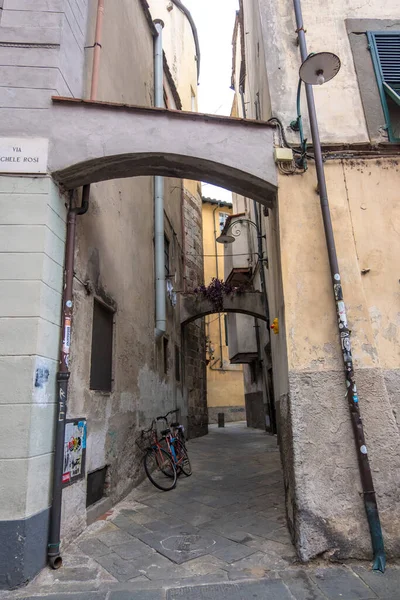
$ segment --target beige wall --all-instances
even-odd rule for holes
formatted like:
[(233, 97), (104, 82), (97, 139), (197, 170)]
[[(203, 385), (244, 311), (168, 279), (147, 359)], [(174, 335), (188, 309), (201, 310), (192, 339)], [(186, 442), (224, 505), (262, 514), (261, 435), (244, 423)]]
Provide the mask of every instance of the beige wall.
[[(345, 161), (331, 161), (325, 167), (331, 206), (334, 230), (349, 321), (351, 325), (355, 366), (359, 368), (380, 366), (385, 369), (395, 369), (400, 367), (400, 352), (398, 343), (399, 311), (399, 282), (395, 274), (397, 253), (400, 249), (398, 231), (400, 219), (397, 198), (400, 173), (397, 161), (380, 159)], [(297, 185), (293, 186), (289, 178), (282, 177), (280, 183), (281, 244), (290, 249), (282, 255), (282, 270), (285, 292), (289, 367), (293, 368), (318, 370), (341, 366), (342, 356), (338, 341), (336, 317), (318, 195), (315, 191), (315, 172), (312, 168), (308, 173), (297, 179)], [(303, 329), (310, 316), (310, 306), (315, 317), (315, 308), (319, 313), (318, 326)], [(295, 276), (299, 283), (294, 287), (290, 283)], [(362, 270), (369, 270), (363, 276)], [(291, 210), (296, 204), (296, 211)]]
[[(164, 373), (164, 348), (162, 339), (156, 344), (154, 337), (155, 318), (154, 289), (153, 211), (153, 179), (148, 176), (129, 179), (114, 180), (92, 185), (89, 213), (78, 219), (74, 297), (75, 304), (72, 345), (69, 416), (88, 418), (87, 473), (107, 465), (109, 486), (105, 502), (115, 502), (128, 492), (143, 474), (134, 439), (141, 427), (147, 426), (154, 417), (178, 406), (182, 409), (181, 417), (186, 416), (182, 375), (179, 383), (175, 378), (175, 347), (181, 348), (179, 309), (166, 299), (167, 306), (168, 372)], [(106, 3), (100, 70), (98, 100), (153, 106), (153, 35), (140, 3), (123, 0), (115, 11), (110, 3)], [(90, 390), (91, 339), (94, 297), (114, 308), (113, 387), (111, 394)], [(181, 180), (165, 178), (165, 233), (170, 243), (170, 267), (171, 281), (175, 291), (183, 288), (182, 253), (182, 211)], [(65, 489), (63, 496), (63, 539), (70, 539), (85, 523), (86, 480)], [(92, 2), (87, 46), (93, 38), (97, 2)], [(86, 82), (89, 90), (93, 52), (88, 49), (86, 59)]]
[[(369, 140), (365, 120), (364, 111), (354, 65), (354, 61), (346, 28), (346, 19), (381, 19), (398, 20), (399, 13), (397, 0), (389, 0), (383, 3), (371, 0), (356, 5), (345, 0), (329, 3), (322, 0), (303, 0), (302, 5), (304, 24), (307, 34), (308, 52), (329, 51), (339, 55), (342, 66), (340, 72), (333, 80), (315, 90), (316, 102), (322, 141), (328, 143), (353, 142), (365, 142)], [(264, 61), (268, 74), (268, 81), (272, 115), (280, 117), (286, 128), (296, 116), (296, 98), (298, 79), (298, 71), (301, 61), (295, 33), (296, 28), (292, 1), (277, 2), (273, 0), (243, 0), (247, 18), (246, 26), (247, 38), (256, 39), (258, 26), (249, 16), (251, 12), (256, 13), (261, 25), (262, 38), (265, 43), (260, 45), (260, 52), (264, 49)], [(258, 68), (250, 57), (247, 63), (250, 78), (255, 77), (254, 91), (264, 83), (253, 70)], [(264, 119), (270, 118), (269, 101), (264, 101)], [(306, 123), (306, 100), (303, 92), (302, 103)], [(305, 135), (311, 139), (307, 123)]]
[[(231, 365), (229, 359), (229, 348), (226, 344), (225, 322), (224, 315), (213, 314), (206, 317), (206, 334), (208, 338), (208, 348), (214, 352), (209, 351), (207, 357), (210, 361), (207, 368), (207, 401), (212, 423), (215, 411), (211, 410), (217, 407), (244, 407), (243, 371), (240, 365)], [(205, 285), (208, 285), (214, 276), (224, 280), (224, 246), (215, 242), (215, 237), (220, 234), (219, 213), (232, 214), (232, 208), (227, 206), (218, 207), (217, 203), (211, 203), (204, 201), (202, 213), (203, 227), (204, 271)], [(234, 413), (227, 411), (226, 420), (231, 420)], [(220, 338), (222, 342), (222, 365), (221, 362), (221, 355)], [(244, 418), (244, 412), (236, 413)], [(216, 251), (218, 255), (218, 267), (216, 261)]]
[(167, 0), (149, 0), (149, 4), (153, 19), (160, 19), (164, 22), (163, 39), (164, 49), (173, 78), (177, 87), (182, 104), (183, 111), (192, 111), (192, 95), (194, 95), (194, 108), (197, 112), (197, 89), (198, 85), (197, 76), (196, 49), (192, 30), (189, 21), (183, 12), (171, 2)]
[[(198, 111), (198, 71), (196, 59), (196, 48), (192, 29), (186, 15), (176, 6), (167, 0), (148, 0), (153, 19), (160, 19), (164, 22), (163, 37), (163, 46), (170, 70), (182, 103), (182, 111)], [(185, 188), (194, 196), (200, 199), (201, 193), (198, 182), (190, 180), (185, 180)]]
[[(280, 334), (271, 338), (275, 389), (280, 425), (280, 441), (286, 481), (288, 517), (299, 554), (304, 560), (326, 551), (333, 551), (337, 557), (370, 557), (371, 545), (363, 502), (357, 458), (346, 395), (344, 368), (314, 165), (309, 160), (309, 171), (291, 176), (280, 175), (277, 202), (265, 220), (269, 260), (268, 277), (270, 316), (279, 318)], [(400, 555), (399, 533), (397, 525), (400, 508), (396, 491), (399, 487), (400, 443), (398, 420), (400, 389), (398, 282), (394, 262), (399, 252), (397, 228), (399, 213), (396, 191), (399, 184), (399, 159), (383, 157), (376, 148), (376, 155), (367, 159), (354, 157), (325, 161), (325, 167), (331, 212), (348, 319), (352, 334), (355, 373), (368, 450), (378, 501), (386, 548), (389, 555)], [(335, 79), (314, 90), (322, 142), (338, 144), (370, 142), (346, 26), (346, 19), (396, 19), (397, 5), (394, 1), (381, 4), (371, 0), (356, 7), (342, 0), (333, 4), (303, 0), (302, 4), (309, 52), (330, 51), (338, 53), (343, 67)], [(292, 3), (266, 0), (243, 0), (246, 48), (246, 104), (248, 117), (256, 117), (254, 103), (259, 91), (262, 119), (278, 115), (291, 141), (299, 141), (287, 128), (296, 115), (296, 95), (300, 62)], [(306, 103), (302, 97), (302, 112), (305, 123), (305, 134), (309, 138)], [(240, 115), (241, 104), (237, 96), (236, 105)], [(277, 134), (274, 144), (282, 145)], [(234, 86), (239, 93), (237, 75)]]

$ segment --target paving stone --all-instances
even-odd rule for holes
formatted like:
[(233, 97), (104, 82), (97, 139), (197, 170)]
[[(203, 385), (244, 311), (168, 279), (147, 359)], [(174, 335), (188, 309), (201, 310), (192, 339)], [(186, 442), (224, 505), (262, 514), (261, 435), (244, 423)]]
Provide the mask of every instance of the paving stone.
[(320, 568), (310, 574), (311, 579), (316, 583), (318, 587), (329, 600), (364, 600), (375, 599), (377, 596), (369, 587), (349, 569), (338, 567), (331, 567), (329, 568)]
[(196, 529), (192, 528), (188, 525), (181, 528), (175, 528), (165, 533), (155, 533), (139, 536), (142, 541), (152, 547), (158, 552), (178, 564), (212, 553), (216, 550), (233, 545), (230, 541), (212, 533), (206, 532), (200, 532)]
[(223, 570), (227, 568), (227, 563), (217, 557), (213, 555), (206, 555), (184, 563), (185, 569), (189, 571), (194, 575), (201, 575), (220, 574), (222, 569)]
[(129, 561), (122, 559), (119, 555), (115, 553), (110, 554), (102, 557), (97, 558), (97, 562), (103, 566), (103, 568), (119, 581), (127, 581), (143, 574), (139, 571), (134, 561)]
[(112, 547), (112, 551), (119, 555), (121, 558), (129, 560), (129, 559), (133, 559), (152, 554), (156, 551), (144, 543), (137, 539), (133, 539), (133, 540), (127, 543), (115, 546)]
[(386, 600), (386, 597), (400, 598), (400, 568), (387, 567), (384, 574), (372, 570), (360, 565), (360, 566), (352, 566), (353, 571), (379, 596)]
[[(326, 600), (326, 596), (322, 594), (322, 593), (314, 582), (309, 578), (305, 572), (300, 570), (301, 571), (289, 572), (284, 572), (280, 573), (282, 579), (296, 600)], [(341, 600), (347, 600), (345, 596)]]
[(108, 600), (165, 600), (165, 592), (162, 590), (140, 590), (138, 591), (115, 591), (110, 594)]
[(265, 536), (268, 539), (276, 541), (284, 544), (288, 544), (292, 545), (291, 538), (288, 531), (286, 526), (275, 530), (269, 533)]
[(43, 596), (25, 596), (20, 600), (105, 600), (107, 592), (84, 592), (80, 593), (63, 593), (51, 594)]
[[(134, 536), (139, 533), (145, 533), (149, 530), (144, 526), (137, 523), (130, 518), (126, 516), (122, 515), (118, 515), (118, 516), (114, 518), (112, 522), (119, 528)], [(135, 511), (134, 514), (138, 514)]]
[(294, 600), (281, 580), (264, 580), (257, 582), (249, 582), (215, 585), (209, 585), (194, 587), (188, 587), (177, 589), (170, 589), (167, 593), (167, 600), (247, 600), (251, 599), (258, 600)]
[(235, 544), (227, 547), (223, 547), (212, 552), (212, 554), (219, 558), (227, 563), (231, 563), (238, 560), (245, 558), (256, 552), (256, 549), (251, 548), (247, 546), (240, 544)]
[(102, 543), (109, 547), (113, 546), (118, 545), (132, 541), (132, 536), (125, 531), (117, 529), (116, 531), (113, 531), (99, 534), (97, 537)]
[(96, 580), (97, 576), (97, 572), (95, 569), (82, 567), (68, 568), (63, 567), (55, 572), (55, 579), (61, 582), (84, 582)]
[(288, 566), (288, 562), (283, 559), (278, 555), (274, 553), (265, 554), (261, 552), (256, 552), (251, 555), (243, 559), (237, 561), (230, 566), (229, 571), (241, 570), (248, 570), (256, 573), (258, 569), (275, 570), (283, 569)]
[(273, 552), (274, 553), (286, 560), (293, 561), (297, 559), (297, 554), (292, 544), (283, 544), (274, 540), (267, 539), (256, 536), (251, 536), (249, 534), (243, 543), (250, 547), (260, 551), (266, 554)]
[[(260, 537), (268, 537), (282, 527), (279, 523), (258, 517), (253, 523), (245, 525), (243, 528), (248, 533), (256, 535)], [(287, 534), (286, 527), (285, 528), (285, 534)]]
[[(177, 527), (183, 527), (187, 525), (185, 522), (175, 517), (170, 516), (166, 519), (153, 521), (146, 524), (146, 529), (155, 532), (163, 532), (168, 531)], [(147, 532), (142, 532), (145, 533)]]
[(111, 551), (109, 547), (104, 544), (97, 538), (94, 538), (83, 541), (79, 544), (79, 548), (86, 554), (91, 557), (96, 558), (110, 553)]

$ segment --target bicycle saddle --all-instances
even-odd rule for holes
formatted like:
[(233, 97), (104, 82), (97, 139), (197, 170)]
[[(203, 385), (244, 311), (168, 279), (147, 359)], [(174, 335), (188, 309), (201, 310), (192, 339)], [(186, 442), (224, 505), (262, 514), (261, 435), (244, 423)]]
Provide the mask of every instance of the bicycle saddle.
[(161, 435), (165, 435), (169, 433), (170, 433), (170, 429), (169, 428), (161, 431)]

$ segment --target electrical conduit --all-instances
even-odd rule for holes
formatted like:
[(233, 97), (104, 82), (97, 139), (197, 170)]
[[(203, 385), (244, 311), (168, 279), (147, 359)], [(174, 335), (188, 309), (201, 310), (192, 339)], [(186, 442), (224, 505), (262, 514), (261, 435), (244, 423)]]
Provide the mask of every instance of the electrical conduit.
[[(166, 278), (165, 274), (164, 207), (164, 178), (157, 175), (154, 179), (154, 233), (155, 255), (155, 302), (156, 318), (155, 335), (156, 339), (161, 338), (166, 331)], [(163, 56), (162, 33), (164, 23), (160, 20), (153, 21), (158, 34), (155, 40), (154, 69), (155, 107), (164, 107), (163, 70)]]

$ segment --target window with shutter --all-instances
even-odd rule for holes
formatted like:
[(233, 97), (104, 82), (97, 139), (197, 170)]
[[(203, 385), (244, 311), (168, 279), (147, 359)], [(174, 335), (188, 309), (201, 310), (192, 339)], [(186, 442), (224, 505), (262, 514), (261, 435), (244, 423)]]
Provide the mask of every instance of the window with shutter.
[(368, 39), (376, 77), (386, 122), (386, 126), (390, 142), (400, 142), (400, 31), (379, 31), (377, 32), (368, 32)]

